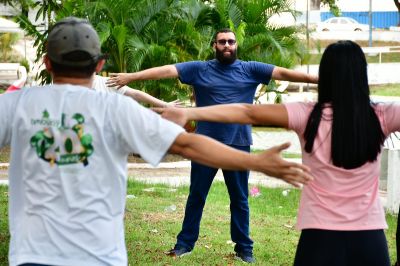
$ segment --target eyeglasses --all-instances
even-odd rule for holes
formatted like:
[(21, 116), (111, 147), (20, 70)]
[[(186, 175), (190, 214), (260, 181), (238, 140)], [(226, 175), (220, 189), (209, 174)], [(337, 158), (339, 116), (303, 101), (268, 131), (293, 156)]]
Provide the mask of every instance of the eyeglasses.
[(227, 42), (230, 46), (231, 46), (235, 44), (236, 44), (236, 40), (232, 39), (225, 40), (223, 39), (219, 39), (221, 40), (217, 40), (216, 43), (220, 45), (226, 45)]

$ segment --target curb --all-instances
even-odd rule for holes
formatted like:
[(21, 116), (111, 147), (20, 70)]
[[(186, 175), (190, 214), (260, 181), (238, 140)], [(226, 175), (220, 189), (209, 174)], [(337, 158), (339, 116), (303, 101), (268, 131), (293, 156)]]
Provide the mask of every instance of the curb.
[[(182, 161), (172, 162), (162, 162), (156, 168), (147, 163), (127, 163), (127, 171), (132, 171), (132, 173), (127, 175), (128, 177), (141, 182), (153, 184), (163, 184), (175, 187), (183, 185), (190, 185), (190, 173), (191, 161), (187, 160)], [(291, 188), (295, 188), (281, 180), (254, 171), (250, 171), (249, 182), (252, 186), (262, 186), (274, 188), (278, 187)], [(134, 171), (136, 170), (143, 169), (149, 171), (158, 169), (161, 174), (154, 175), (148, 174), (135, 176)], [(215, 177), (215, 181), (224, 182), (222, 171), (219, 169)], [(0, 169), (7, 171), (10, 163), (0, 163)], [(175, 174), (170, 174), (172, 172), (162, 173), (162, 169), (181, 171)], [(0, 179), (0, 185), (3, 184), (8, 185), (8, 179)], [(300, 163), (302, 159), (287, 159), (288, 161), (292, 161)]]
[[(127, 169), (156, 169), (161, 168), (165, 169), (186, 168), (190, 168), (191, 166), (191, 161), (189, 160), (183, 160), (185, 161), (169, 162), (162, 162), (157, 165), (159, 166), (154, 167), (150, 164), (146, 163), (127, 163)], [(284, 160), (294, 162), (301, 163), (301, 159), (295, 158), (288, 158)], [(3, 169), (8, 170), (9, 166), (9, 163), (0, 163), (0, 168)]]

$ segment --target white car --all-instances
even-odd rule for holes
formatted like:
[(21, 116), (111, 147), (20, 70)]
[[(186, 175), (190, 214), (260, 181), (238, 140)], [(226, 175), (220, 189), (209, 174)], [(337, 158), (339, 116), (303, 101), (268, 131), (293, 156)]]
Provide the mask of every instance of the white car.
[(317, 24), (317, 26), (316, 30), (319, 31), (369, 31), (369, 26), (368, 24), (364, 24), (358, 23), (355, 19), (347, 17), (333, 17)]

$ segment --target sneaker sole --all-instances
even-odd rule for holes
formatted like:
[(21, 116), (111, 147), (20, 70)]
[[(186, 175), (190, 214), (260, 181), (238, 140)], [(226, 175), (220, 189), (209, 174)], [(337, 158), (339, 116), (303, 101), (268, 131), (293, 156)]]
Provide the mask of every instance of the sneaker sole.
[(237, 260), (243, 263), (251, 264), (255, 263), (255, 260), (251, 262), (247, 262), (245, 261), (240, 257), (236, 255), (235, 256), (235, 260)]
[(172, 257), (176, 257), (180, 258), (184, 256), (192, 254), (190, 253), (192, 252), (187, 252), (180, 255), (176, 255), (175, 253), (169, 252), (165, 252), (166, 255)]
[(178, 256), (175, 256), (180, 258), (191, 254), (191, 252), (187, 252), (182, 254)]

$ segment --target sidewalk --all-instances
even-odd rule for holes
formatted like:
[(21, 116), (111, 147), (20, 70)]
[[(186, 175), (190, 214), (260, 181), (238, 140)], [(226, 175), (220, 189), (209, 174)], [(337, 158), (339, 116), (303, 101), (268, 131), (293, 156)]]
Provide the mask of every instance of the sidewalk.
[[(186, 160), (185, 161), (161, 163), (155, 168), (146, 163), (129, 163), (127, 169), (129, 178), (142, 182), (152, 184), (164, 184), (175, 187), (190, 184), (190, 161)], [(270, 177), (258, 172), (250, 171), (249, 183), (253, 185), (257, 185), (269, 187), (292, 187), (292, 186), (276, 178)], [(9, 164), (7, 163), (0, 163), (0, 184), (8, 185), (8, 175), (7, 173)], [(216, 176), (215, 180), (219, 181), (223, 181), (222, 171), (220, 169)], [(292, 161), (300, 162), (300, 159), (289, 159)]]
[[(190, 161), (185, 161), (165, 163), (160, 163), (158, 167), (154, 168), (150, 165), (145, 163), (135, 164), (128, 164), (128, 175), (135, 180), (147, 183), (154, 184), (158, 183), (173, 186), (190, 185)], [(263, 174), (258, 172), (250, 171), (249, 184), (270, 187), (292, 187), (292, 186), (281, 180)], [(222, 171), (219, 170), (214, 180), (219, 181), (224, 181)], [(301, 159), (287, 159), (291, 161), (301, 162)]]
[[(150, 184), (163, 184), (174, 187), (190, 184), (190, 161), (185, 160), (185, 161), (162, 163), (161, 162), (157, 168), (152, 167), (150, 164), (144, 163), (128, 163), (128, 176), (133, 180)], [(250, 171), (249, 182), (249, 187), (260, 186), (272, 188), (283, 188), (298, 189), (287, 183), (276, 178), (270, 177), (258, 172)], [(0, 185), (8, 185), (7, 173), (8, 163), (0, 163)], [(379, 191), (382, 204), (385, 208), (387, 200), (387, 191)], [(213, 182), (223, 182), (222, 170), (219, 170)], [(286, 159), (292, 161), (301, 162), (301, 159)]]

